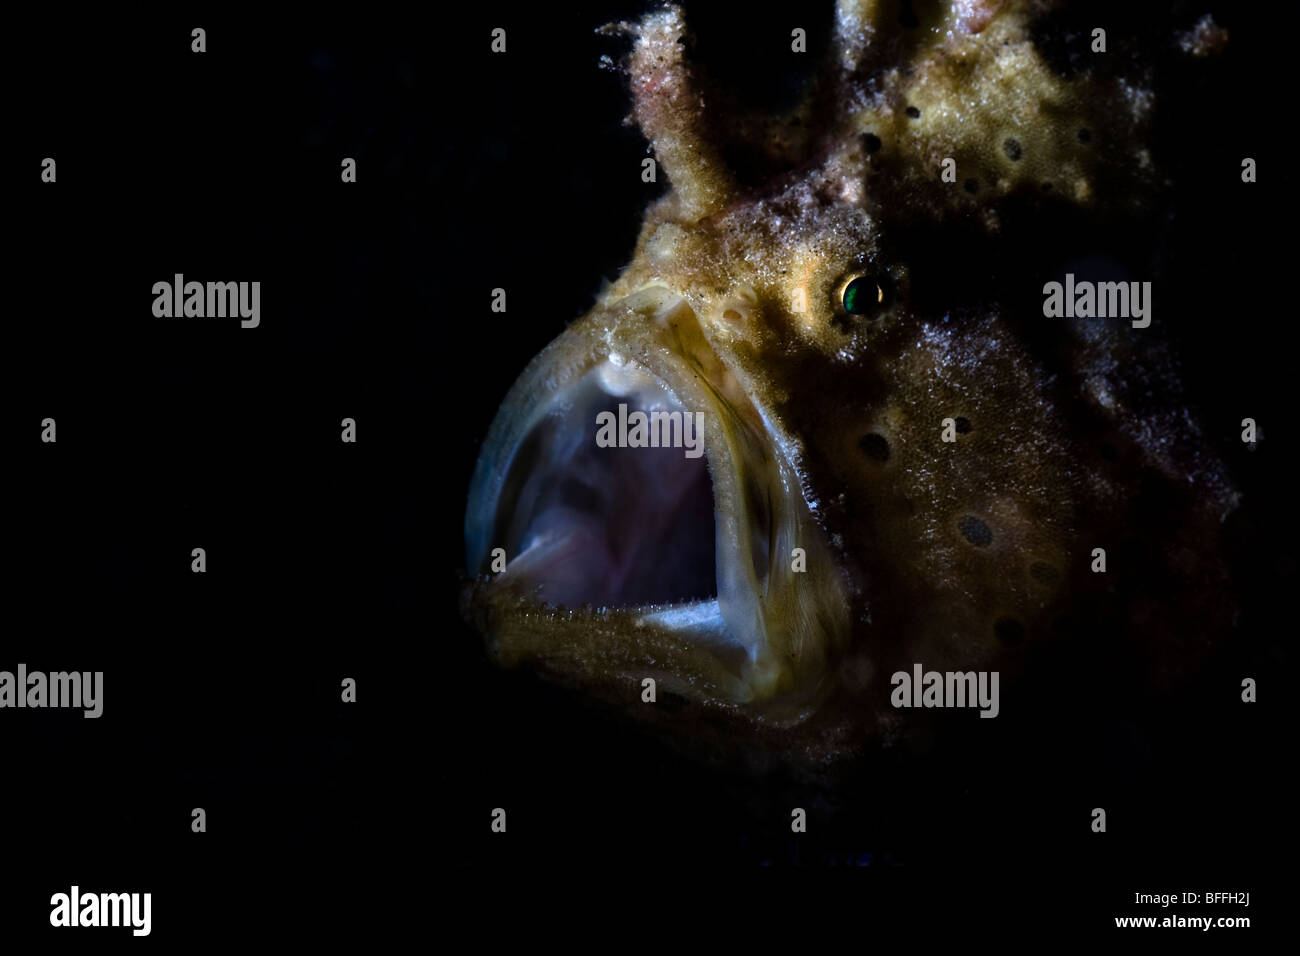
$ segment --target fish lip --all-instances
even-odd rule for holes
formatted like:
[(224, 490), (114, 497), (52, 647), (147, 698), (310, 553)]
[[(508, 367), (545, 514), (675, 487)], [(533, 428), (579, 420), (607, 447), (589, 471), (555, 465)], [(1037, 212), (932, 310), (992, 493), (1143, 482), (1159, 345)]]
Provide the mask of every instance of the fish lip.
[[(463, 603), (469, 608), (495, 604), (505, 615), (522, 614), (537, 622), (619, 620), (638, 628), (655, 629), (679, 638), (683, 635), (725, 664), (735, 677), (724, 693), (733, 704), (765, 701), (791, 690), (788, 665), (790, 634), (774, 648), (767, 605), (774, 579), (790, 566), (776, 549), (797, 534), (777, 524), (793, 515), (802, 532), (821, 535), (782, 445), (777, 441), (766, 413), (751, 402), (746, 410), (734, 408), (735, 390), (729, 399), (704, 370), (701, 355), (683, 343), (682, 334), (665, 335), (664, 348), (636, 348), (646, 331), (621, 320), (630, 317), (666, 330), (694, 325), (696, 347), (705, 342), (695, 314), (682, 296), (662, 287), (650, 287), (623, 299), (614, 315), (597, 311), (563, 333), (534, 358), (504, 400), (475, 467), (466, 517), (466, 559), (471, 576), (484, 567), (496, 524), (505, 478), (526, 436), (565, 396), (613, 356), (636, 363), (687, 410), (704, 409), (706, 424), (704, 451), (712, 481), (714, 521), (716, 593), (711, 599), (673, 603), (571, 608), (548, 604), (537, 595), (516, 595), (507, 601), (503, 580), (478, 575)], [(801, 680), (794, 697), (803, 702), (823, 683)], [(590, 323), (606, 322), (604, 334), (593, 336)], [(760, 567), (755, 549), (759, 544), (767, 567)], [(533, 396), (545, 389), (549, 400), (538, 403)], [(799, 635), (794, 635), (794, 656), (800, 655)], [(753, 499), (766, 510), (760, 522)], [(843, 598), (833, 582), (827, 592)], [(707, 359), (719, 360), (710, 347)], [(819, 616), (806, 612), (795, 619)]]

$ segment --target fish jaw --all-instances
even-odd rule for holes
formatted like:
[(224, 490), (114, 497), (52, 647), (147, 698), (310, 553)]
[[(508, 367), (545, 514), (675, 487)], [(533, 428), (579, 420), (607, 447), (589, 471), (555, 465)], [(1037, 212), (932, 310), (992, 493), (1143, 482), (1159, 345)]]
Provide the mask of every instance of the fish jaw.
[[(466, 558), (471, 580), (462, 596), (465, 613), (485, 635), (492, 655), (504, 665), (528, 664), (562, 680), (638, 704), (646, 677), (681, 698), (780, 725), (803, 720), (829, 692), (835, 662), (849, 639), (848, 575), (836, 564), (801, 490), (803, 486), (788, 448), (708, 338), (686, 297), (662, 284), (651, 283), (606, 301), (549, 345), (528, 366), (501, 406), (474, 471), (466, 519)], [(702, 455), (692, 461), (686, 448), (596, 448), (597, 410), (613, 412), (619, 404), (692, 416), (702, 425)], [(710, 595), (661, 569), (701, 562), (702, 538), (712, 543), (714, 586)], [(708, 517), (698, 507), (699, 483), (706, 475), (712, 498)], [(496, 548), (506, 549), (506, 571), (493, 574), (491, 555)], [(582, 484), (569, 498), (553, 489)]]

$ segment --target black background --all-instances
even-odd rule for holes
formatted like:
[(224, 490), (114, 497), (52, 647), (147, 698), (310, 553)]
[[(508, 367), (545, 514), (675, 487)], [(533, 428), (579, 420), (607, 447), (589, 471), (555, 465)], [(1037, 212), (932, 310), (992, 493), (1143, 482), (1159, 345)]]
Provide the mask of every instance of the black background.
[[(1182, 102), (1158, 114), (1157, 160), (1178, 182), (1177, 220), (1159, 252), (1189, 403), (1246, 496), (1231, 537), (1242, 624), (1176, 711), (1132, 701), (1046, 708), (1004, 731), (990, 753), (872, 754), (832, 795), (807, 794), (814, 825), (796, 842), (787, 822), (799, 786), (780, 771), (756, 777), (710, 771), (575, 695), (491, 666), (458, 612), (464, 503), (475, 455), (500, 400), (527, 360), (585, 308), (630, 255), (644, 203), (664, 188), (639, 181), (645, 141), (627, 126), (625, 80), (596, 63), (624, 47), (592, 30), (641, 9), (634, 3), (394, 14), (242, 16), (203, 11), (144, 17), (31, 17), (12, 23), (6, 72), (11, 113), (5, 159), (8, 307), (2, 358), (9, 559), (0, 669), (105, 671), (104, 717), (31, 709), (0, 714), (0, 924), (7, 935), (46, 931), (52, 892), (151, 890), (155, 938), (177, 940), (269, 922), (294, 930), (389, 932), (455, 912), (476, 892), (447, 873), (466, 866), (562, 895), (579, 881), (648, 873), (673, 879), (715, 868), (853, 867), (896, 885), (942, 877), (946, 891), (910, 894), (938, 909), (976, 900), (998, 921), (1046, 914), (1103, 926), (1138, 892), (1253, 890), (1251, 917), (1264, 917), (1282, 849), (1284, 633), (1295, 629), (1278, 610), (1295, 584), (1288, 451), (1295, 342), (1276, 107), (1259, 93), (1268, 22), (1242, 8), (1215, 10), (1233, 40), (1218, 62), (1186, 67)], [(744, 17), (720, 4), (690, 11), (700, 60), (746, 103), (787, 103), (807, 67), (788, 52), (790, 27), (809, 29), (810, 61), (824, 45), (830, 10), (746, 4)], [(262, 324), (153, 318), (151, 285), (180, 271), (188, 279), (262, 281)], [(1138, 15), (1119, 6), (1096, 8), (1113, 32), (1190, 24), (1200, 8)], [(1237, 439), (1244, 415), (1261, 421), (1265, 439), (1249, 454)], [(1244, 708), (1235, 690), (1246, 673), (1260, 678), (1261, 703)], [(489, 811), (508, 807), (510, 834), (489, 833)], [(1244, 155), (1260, 160), (1260, 184), (1239, 183)], [(1088, 832), (1091, 807), (1108, 807), (1109, 833)], [(493, 26), (508, 28), (509, 54), (488, 53)], [(1078, 661), (1077, 687), (1104, 670), (1104, 661)], [(490, 313), (490, 289), (508, 288), (509, 313)], [(358, 160), (358, 184), (338, 181), (342, 156)], [(57, 418), (58, 444), (39, 443), (39, 421)], [(57, 158), (58, 184), (38, 181), (43, 156)], [(343, 416), (358, 420), (358, 444), (338, 441)], [(190, 573), (191, 548), (207, 549), (208, 573)], [(342, 678), (358, 680), (358, 703), (339, 702)], [(207, 29), (208, 53), (190, 53), (192, 27)], [(208, 834), (190, 833), (190, 810), (207, 810)]]

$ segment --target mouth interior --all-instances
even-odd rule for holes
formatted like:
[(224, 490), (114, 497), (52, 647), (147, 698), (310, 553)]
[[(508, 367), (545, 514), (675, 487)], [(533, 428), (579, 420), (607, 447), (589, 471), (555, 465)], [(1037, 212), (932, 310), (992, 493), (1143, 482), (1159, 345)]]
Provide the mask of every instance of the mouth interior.
[[(717, 597), (714, 494), (697, 419), (655, 378), (632, 368), (605, 363), (580, 379), (540, 421), (517, 450), (499, 500), (496, 540), (504, 542), (509, 562), (505, 576), (522, 579), (541, 600), (560, 607), (671, 605)], [(670, 447), (600, 447), (598, 415), (606, 411), (614, 417), (602, 435), (636, 441), (633, 412), (660, 413), (654, 433)], [(681, 436), (674, 448), (671, 436)]]

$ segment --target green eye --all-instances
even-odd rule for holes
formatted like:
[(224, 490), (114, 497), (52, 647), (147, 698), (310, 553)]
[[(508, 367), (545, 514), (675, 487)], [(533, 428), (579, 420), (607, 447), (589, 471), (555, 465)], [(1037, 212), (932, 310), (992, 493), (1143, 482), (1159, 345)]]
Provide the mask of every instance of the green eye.
[(853, 315), (872, 317), (879, 315), (890, 304), (892, 289), (887, 276), (883, 274), (864, 274), (851, 279), (843, 288), (842, 301), (844, 310)]

